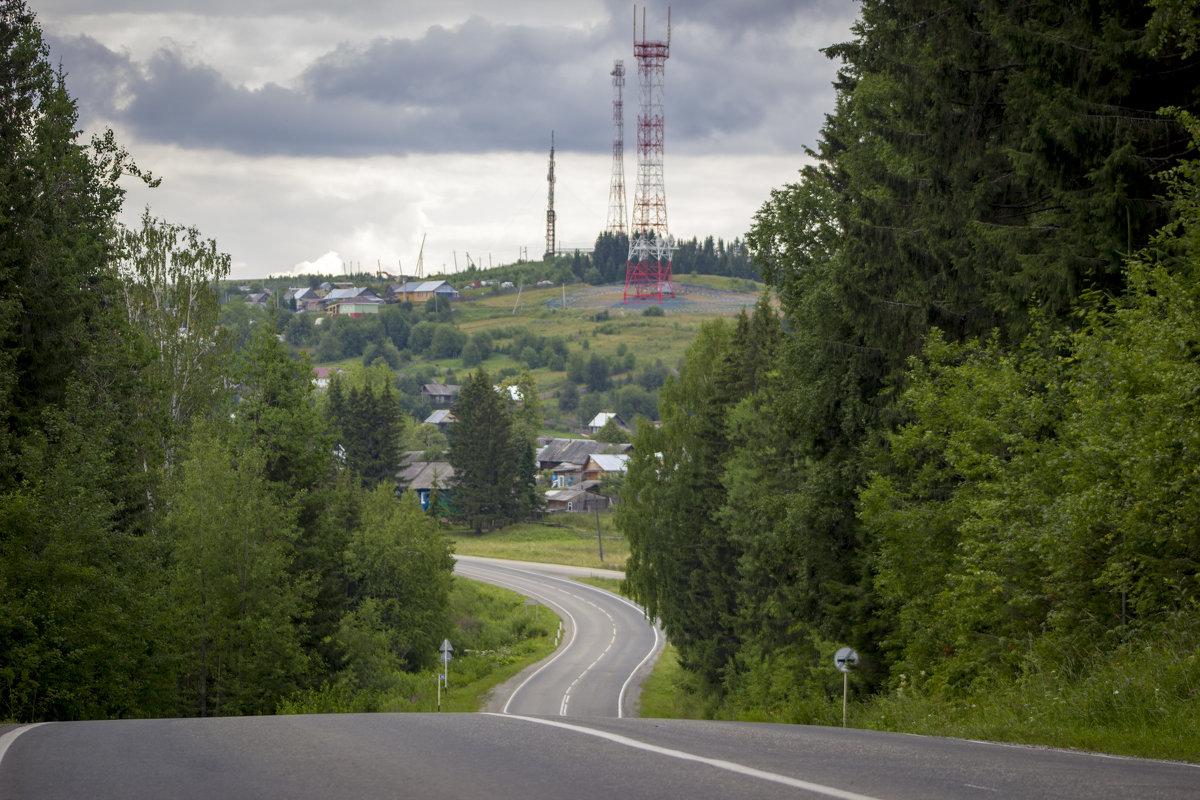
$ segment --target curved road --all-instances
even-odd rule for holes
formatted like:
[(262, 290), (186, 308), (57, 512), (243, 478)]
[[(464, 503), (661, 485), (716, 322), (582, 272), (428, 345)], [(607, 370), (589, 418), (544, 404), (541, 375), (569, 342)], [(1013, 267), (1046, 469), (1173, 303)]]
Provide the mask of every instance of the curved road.
[(621, 597), (569, 578), (582, 576), (621, 577), (619, 572), (462, 556), (456, 556), (455, 574), (512, 589), (554, 610), (563, 620), (562, 644), (552, 657), (496, 689), (488, 705), (488, 710), (514, 714), (557, 716), (619, 717), (636, 716), (637, 689), (663, 644), (662, 632), (647, 621), (641, 608)]
[(566, 620), (564, 643), (554, 655), (501, 688), (491, 702), (498, 713), (328, 715), (80, 722), (0, 727), (0, 800), (114, 800), (228, 798), (275, 800), (414, 797), (424, 800), (610, 800), (614, 797), (701, 800), (737, 798), (837, 798), (841, 800), (957, 800), (961, 798), (1036, 800), (1192, 799), (1200, 796), (1200, 766), (1112, 757), (1057, 750), (836, 728), (681, 720), (632, 719), (635, 687), (662, 641), (635, 606), (611, 594), (568, 580), (571, 569), (459, 557), (458, 574), (512, 588), (553, 608)]

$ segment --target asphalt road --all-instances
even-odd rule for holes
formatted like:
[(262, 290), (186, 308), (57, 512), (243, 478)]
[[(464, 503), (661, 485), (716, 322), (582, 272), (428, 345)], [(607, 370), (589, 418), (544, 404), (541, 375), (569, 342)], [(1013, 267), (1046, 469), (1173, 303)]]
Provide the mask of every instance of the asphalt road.
[(838, 798), (842, 800), (941, 800), (1011, 798), (1015, 800), (1195, 800), (1200, 797), (1200, 766), (950, 739), (806, 726), (632, 718), (637, 683), (662, 640), (636, 607), (612, 595), (565, 579), (572, 570), (459, 558), (458, 573), (513, 588), (557, 610), (568, 623), (564, 645), (552, 658), (515, 679), (495, 695), (491, 706), (504, 713), (328, 715), (79, 722), (0, 727), (0, 800), (142, 800), (207, 798), (281, 800), (406, 798), (472, 800), (590, 800), (776, 798)]
[(663, 643), (662, 633), (646, 620), (641, 608), (616, 595), (570, 579), (578, 576), (621, 577), (619, 572), (461, 556), (457, 556), (456, 574), (512, 589), (557, 612), (563, 621), (562, 645), (552, 657), (494, 690), (486, 709), (511, 714), (558, 716), (619, 717), (635, 716), (639, 682), (648, 674)]
[(258, 798), (275, 800), (407, 798), (473, 800), (604, 800), (621, 799), (838, 798), (842, 800), (934, 800), (966, 798), (1097, 800), (1196, 798), (1200, 787), (1200, 768), (1188, 765), (1106, 757), (1062, 751), (831, 728), (763, 724), (641, 719), (572, 719), (493, 714), (375, 714), (52, 723), (17, 729), (0, 738), (0, 798), (7, 800), (190, 800), (194, 798)]

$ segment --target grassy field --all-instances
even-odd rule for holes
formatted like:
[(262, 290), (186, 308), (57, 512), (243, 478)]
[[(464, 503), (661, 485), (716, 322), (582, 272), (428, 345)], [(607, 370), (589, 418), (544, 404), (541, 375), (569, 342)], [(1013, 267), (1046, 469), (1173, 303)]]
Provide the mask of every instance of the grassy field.
[[(597, 353), (604, 356), (616, 356), (618, 351), (634, 353), (638, 367), (661, 361), (668, 368), (676, 367), (704, 321), (717, 317), (731, 317), (737, 312), (729, 309), (707, 309), (701, 306), (685, 311), (669, 311), (663, 316), (643, 316), (644, 306), (590, 307), (547, 308), (547, 301), (561, 302), (562, 287), (550, 287), (512, 293), (489, 296), (454, 304), (454, 323), (467, 334), (522, 326), (539, 337), (565, 339), (571, 352)], [(529, 371), (538, 386), (549, 416), (558, 417), (554, 395), (566, 380), (566, 372), (543, 366)], [(747, 306), (752, 306), (758, 296), (746, 290), (758, 287), (749, 281), (712, 276), (697, 276), (686, 280), (719, 290), (741, 292)], [(436, 375), (453, 375), (456, 383), (461, 381), (468, 370), (459, 358), (427, 361), (402, 367), (401, 372), (432, 368)], [(506, 354), (496, 353), (480, 365), (492, 375), (508, 370), (524, 369), (523, 365)], [(592, 291), (592, 287), (568, 287), (568, 293)], [(614, 290), (613, 300), (620, 302), (620, 287)], [(497, 343), (503, 347), (508, 341), (502, 337)]]
[[(562, 308), (563, 287), (545, 287), (485, 296), (453, 303), (453, 323), (468, 335), (486, 330), (492, 333), (496, 349), (508, 348), (513, 330), (521, 328), (547, 340), (563, 340), (572, 354), (600, 354), (618, 365), (620, 352), (634, 354), (634, 371), (613, 373), (614, 383), (618, 385), (639, 369), (660, 362), (669, 369), (676, 368), (704, 321), (719, 317), (731, 318), (741, 306), (750, 307), (756, 302), (764, 286), (748, 280), (716, 276), (682, 275), (681, 292), (688, 291), (662, 316), (644, 316), (649, 305), (622, 305), (620, 285), (597, 287), (582, 285), (567, 287), (567, 296), (587, 296), (587, 301), (572, 301)], [(554, 436), (579, 430), (580, 422), (573, 413), (558, 410), (557, 392), (567, 380), (567, 371), (543, 366), (528, 370), (536, 382)], [(398, 373), (426, 375), (444, 383), (460, 384), (472, 369), (464, 366), (461, 358), (417, 359), (398, 368)], [(495, 377), (527, 370), (526, 364), (505, 353), (497, 352), (479, 365)], [(347, 368), (361, 363), (360, 356), (333, 362), (314, 362), (314, 366)], [(705, 289), (727, 293), (720, 302), (706, 305)], [(316, 348), (308, 348), (310, 359)], [(548, 308), (548, 300), (557, 307)]]
[(622, 569), (629, 554), (628, 542), (619, 536), (614, 527), (611, 513), (599, 515), (604, 559), (600, 559), (600, 545), (597, 540), (595, 515), (575, 514), (555, 515), (553, 524), (527, 523), (513, 525), (477, 536), (466, 528), (450, 528), (446, 532), (458, 554), (608, 569)]

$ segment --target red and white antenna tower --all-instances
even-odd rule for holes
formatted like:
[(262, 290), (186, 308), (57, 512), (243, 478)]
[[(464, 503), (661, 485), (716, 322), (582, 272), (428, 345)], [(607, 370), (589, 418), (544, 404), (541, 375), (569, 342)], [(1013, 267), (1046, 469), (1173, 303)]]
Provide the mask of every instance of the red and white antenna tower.
[(647, 41), (645, 37), (645, 12), (643, 8), (641, 42), (637, 37), (637, 13), (634, 8), (634, 51), (637, 62), (641, 92), (638, 122), (638, 174), (633, 208), (624, 296), (624, 302), (655, 300), (661, 303), (664, 295), (672, 297), (674, 293), (671, 281), (671, 255), (674, 245), (668, 231), (665, 191), (663, 177), (664, 113), (663, 81), (670, 40), (670, 12), (668, 8), (667, 41)]
[(625, 84), (625, 73), (623, 60), (615, 60), (611, 74), (614, 93), (613, 108), (614, 137), (613, 142), (613, 159), (608, 216), (605, 232), (615, 235), (627, 235), (626, 199), (623, 156), (624, 142), (623, 107), (623, 88)]

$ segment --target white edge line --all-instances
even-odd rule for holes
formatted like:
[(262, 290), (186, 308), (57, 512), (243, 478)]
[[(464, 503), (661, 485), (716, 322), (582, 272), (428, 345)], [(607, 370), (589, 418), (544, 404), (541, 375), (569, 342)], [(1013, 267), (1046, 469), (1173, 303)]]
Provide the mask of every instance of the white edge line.
[[(569, 640), (561, 646), (553, 656), (527, 677), (511, 692), (500, 713), (507, 715), (509, 714), (508, 708), (516, 696), (530, 681), (560, 658), (568, 650), (575, 640), (578, 628), (574, 618), (567, 609), (540, 593), (542, 602), (559, 610), (570, 620), (571, 636)], [(526, 589), (510, 584), (502, 587), (527, 595)], [(461, 573), (463, 577), (470, 578), (469, 574)], [(525, 573), (536, 575), (538, 573)], [(520, 570), (514, 570), (520, 572), (525, 572)]]
[[(513, 566), (498, 565), (505, 569), (545, 579), (565, 583), (577, 588), (581, 587), (602, 593), (636, 610), (646, 617), (645, 609), (622, 596), (601, 588), (583, 582)], [(618, 699), (617, 718), (623, 718), (624, 699), (627, 689), (639, 671), (659, 650), (661, 632), (659, 626), (652, 620), (648, 620), (654, 633), (654, 642), (651, 649), (625, 680), (621, 688)], [(553, 659), (527, 678), (510, 696), (502, 712), (507, 714), (508, 704), (520, 689), (543, 669), (553, 663)], [(574, 638), (574, 620), (572, 616), (572, 642)], [(570, 613), (562, 609), (570, 617)]]
[(528, 717), (517, 715), (504, 715), (488, 714), (571, 731), (603, 739), (624, 746), (664, 756), (702, 764), (734, 773), (767, 781), (842, 800), (879, 800), (874, 797), (819, 784), (721, 759), (716, 759), (651, 744), (617, 734), (550, 719)]
[(542, 601), (556, 608), (569, 618), (571, 626), (571, 637), (558, 651), (554, 656), (545, 662), (516, 687), (510, 694), (502, 710), (503, 714), (509, 714), (508, 710), (513, 700), (525, 686), (544, 670), (548, 668), (570, 649), (576, 638), (578, 627), (574, 618), (567, 609), (544, 597)]
[(624, 718), (624, 700), (628, 687), (645, 664), (652, 659), (659, 650), (661, 631), (658, 625), (646, 617), (645, 609), (622, 596), (604, 589), (583, 582), (528, 570), (518, 570), (551, 580), (563, 582), (575, 587), (581, 587), (602, 593), (639, 612), (647, 619), (654, 634), (654, 641), (651, 649), (628, 676), (622, 685), (618, 698), (617, 717)]
[(652, 648), (626, 679), (621, 688), (618, 699), (618, 718), (623, 718), (624, 699), (628, 688), (640, 670), (658, 653), (660, 644), (660, 631), (657, 625), (653, 624), (651, 626), (655, 636)]
[(0, 763), (2, 763), (5, 754), (8, 749), (20, 735), (32, 729), (49, 723), (40, 722), (24, 725), (12, 730), (0, 737)]

